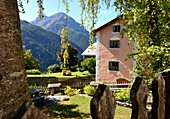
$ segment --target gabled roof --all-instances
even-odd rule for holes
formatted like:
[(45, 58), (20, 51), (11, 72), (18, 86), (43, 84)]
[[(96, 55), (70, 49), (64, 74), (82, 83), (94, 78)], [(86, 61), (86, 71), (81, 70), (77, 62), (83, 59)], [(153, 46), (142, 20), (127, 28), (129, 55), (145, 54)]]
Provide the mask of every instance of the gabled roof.
[(94, 43), (85, 50), (82, 54), (84, 56), (96, 56), (96, 54), (97, 42)]
[(117, 17), (103, 25), (98, 28), (94, 30), (95, 33), (102, 29), (102, 28), (111, 24), (117, 20), (118, 20), (123, 17), (121, 16), (123, 15), (121, 15)]

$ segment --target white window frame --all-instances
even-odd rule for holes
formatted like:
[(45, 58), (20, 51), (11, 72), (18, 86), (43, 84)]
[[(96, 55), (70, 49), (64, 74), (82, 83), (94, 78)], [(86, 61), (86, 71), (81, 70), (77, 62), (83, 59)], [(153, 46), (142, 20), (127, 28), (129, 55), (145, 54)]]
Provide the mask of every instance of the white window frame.
[[(113, 34), (117, 34), (120, 33), (121, 29), (121, 24), (113, 24), (112, 27), (112, 32)], [(118, 32), (113, 32), (113, 27), (115, 26), (120, 26), (120, 31)]]
[[(120, 38), (116, 37), (112, 37), (114, 38), (110, 38), (109, 43), (109, 48), (112, 49), (120, 49)], [(119, 47), (117, 48), (111, 48), (110, 45), (110, 41), (119, 41)]]
[[(118, 60), (112, 59), (114, 60), (109, 60), (108, 65), (108, 70), (111, 72), (120, 72), (120, 61)], [(118, 64), (118, 70), (110, 70), (110, 66), (109, 63), (112, 62), (117, 62)]]

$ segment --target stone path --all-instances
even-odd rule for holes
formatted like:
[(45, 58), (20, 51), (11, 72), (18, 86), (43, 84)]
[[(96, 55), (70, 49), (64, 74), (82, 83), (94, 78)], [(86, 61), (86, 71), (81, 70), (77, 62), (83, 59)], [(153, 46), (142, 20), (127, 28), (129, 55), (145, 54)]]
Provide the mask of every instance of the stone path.
[(58, 96), (54, 96), (48, 95), (47, 97), (46, 95), (44, 102), (42, 103), (35, 103), (35, 107), (36, 106), (41, 109), (44, 109), (46, 106), (54, 104), (61, 101), (68, 100), (70, 99), (70, 97), (66, 95)]

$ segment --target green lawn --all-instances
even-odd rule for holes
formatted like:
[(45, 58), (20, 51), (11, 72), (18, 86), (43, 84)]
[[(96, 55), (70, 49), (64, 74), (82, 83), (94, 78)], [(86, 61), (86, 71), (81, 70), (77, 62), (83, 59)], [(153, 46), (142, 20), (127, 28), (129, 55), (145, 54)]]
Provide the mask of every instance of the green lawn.
[[(90, 112), (90, 98), (87, 98), (83, 96), (76, 96), (72, 98), (68, 101), (65, 101), (49, 106), (48, 107), (44, 109), (44, 111), (47, 115), (53, 119), (63, 119), (67, 118), (72, 119), (91, 119)], [(119, 106), (117, 106), (116, 109), (115, 115), (115, 119), (130, 119), (131, 109)]]
[(131, 117), (131, 109), (124, 107), (120, 106), (116, 106), (116, 110), (114, 119), (130, 119)]
[(89, 75), (91, 74), (87, 71), (83, 71), (85, 72), (72, 72), (72, 75), (70, 76), (63, 76), (63, 73), (62, 72), (56, 73), (51, 73), (36, 75), (27, 75), (27, 77), (53, 77), (66, 78), (72, 78), (78, 76), (82, 76), (80, 77)]

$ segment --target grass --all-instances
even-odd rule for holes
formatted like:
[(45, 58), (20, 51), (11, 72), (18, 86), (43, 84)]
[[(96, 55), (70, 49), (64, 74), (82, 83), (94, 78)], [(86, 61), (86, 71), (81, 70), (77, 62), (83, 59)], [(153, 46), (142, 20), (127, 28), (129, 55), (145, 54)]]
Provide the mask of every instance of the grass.
[(83, 71), (85, 72), (72, 72), (72, 75), (70, 76), (63, 76), (63, 73), (62, 72), (56, 73), (51, 73), (36, 75), (27, 75), (27, 77), (52, 77), (65, 78), (70, 78), (77, 77), (77, 76), (81, 77), (86, 76), (91, 74), (87, 71)]
[(67, 118), (76, 119), (90, 119), (90, 98), (87, 98), (83, 96), (76, 96), (72, 98), (68, 101), (65, 101), (58, 103), (55, 104), (47, 107), (44, 111), (48, 116), (54, 119), (63, 119)]
[[(92, 99), (82, 96), (76, 96), (72, 98), (68, 101), (65, 101), (49, 106), (44, 109), (44, 111), (50, 118), (55, 119), (66, 119), (64, 118), (71, 119), (91, 119), (90, 112), (90, 100)], [(116, 107), (115, 118), (113, 119), (130, 119), (131, 111), (131, 109), (119, 106)]]
[(120, 106), (116, 106), (115, 116), (114, 119), (130, 119), (131, 117), (131, 109), (124, 107)]

